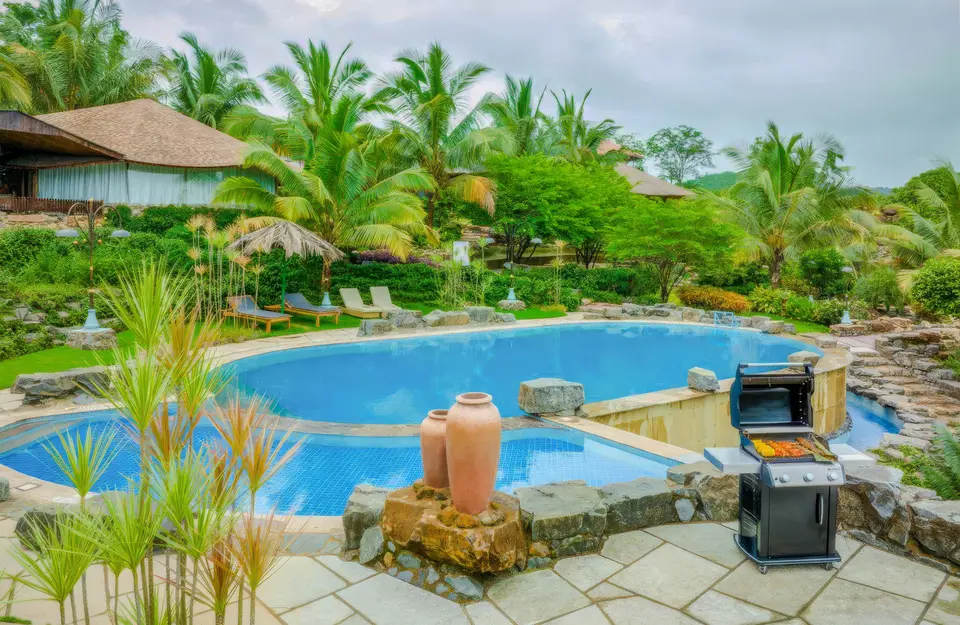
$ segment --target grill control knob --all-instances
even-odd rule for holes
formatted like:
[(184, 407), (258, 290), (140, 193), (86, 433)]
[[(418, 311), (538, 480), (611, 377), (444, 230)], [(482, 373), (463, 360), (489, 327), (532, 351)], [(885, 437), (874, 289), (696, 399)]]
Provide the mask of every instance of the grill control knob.
[(781, 483), (788, 483), (790, 480), (790, 476), (787, 474), (781, 474), (780, 479)]
[(827, 473), (827, 478), (829, 481), (833, 481), (837, 480), (839, 476), (836, 472), (831, 471)]
[(805, 482), (811, 482), (815, 479), (813, 474), (808, 472), (803, 475), (803, 478)]

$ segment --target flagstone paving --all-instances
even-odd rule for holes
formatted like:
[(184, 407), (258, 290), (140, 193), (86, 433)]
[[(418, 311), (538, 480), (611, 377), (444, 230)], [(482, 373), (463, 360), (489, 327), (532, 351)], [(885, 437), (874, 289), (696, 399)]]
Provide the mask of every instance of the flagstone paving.
[[(960, 578), (841, 536), (837, 546), (844, 560), (833, 572), (814, 566), (773, 568), (764, 576), (732, 547), (735, 524), (699, 523), (657, 527), (612, 537), (600, 553), (563, 559), (550, 568), (502, 577), (488, 584), (486, 600), (470, 605), (458, 605), (385, 574), (339, 559), (328, 551), (340, 539), (318, 536), (314, 540), (297, 542), (294, 556), (284, 558), (278, 571), (259, 589), (256, 616), (257, 625), (592, 625), (899, 625), (960, 625)], [(34, 591), (20, 587), (16, 599), (32, 601), (13, 604), (12, 615), (31, 619), (35, 625), (59, 623), (58, 609)], [(92, 612), (91, 625), (109, 625), (103, 593), (103, 572), (97, 567), (88, 574)], [(195, 625), (214, 625), (213, 612), (198, 608)], [(10, 543), (14, 524), (0, 518), (0, 539)], [(229, 608), (226, 623), (236, 623), (236, 605)], [(121, 593), (130, 593), (131, 581), (121, 581)], [(11, 565), (14, 559), (3, 553), (0, 562)], [(9, 581), (0, 585), (0, 596), (7, 592)], [(309, 541), (315, 552), (305, 552)]]

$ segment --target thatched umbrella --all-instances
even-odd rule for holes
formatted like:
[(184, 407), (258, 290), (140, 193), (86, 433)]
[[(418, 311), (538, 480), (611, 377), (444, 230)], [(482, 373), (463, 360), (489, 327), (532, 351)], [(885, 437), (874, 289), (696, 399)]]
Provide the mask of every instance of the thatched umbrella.
[(229, 245), (228, 249), (237, 250), (247, 255), (253, 252), (268, 252), (279, 247), (285, 251), (285, 257), (283, 265), (280, 310), (281, 314), (285, 309), (285, 297), (287, 262), (291, 256), (298, 255), (305, 258), (309, 256), (322, 256), (325, 262), (331, 263), (343, 257), (343, 253), (334, 246), (307, 229), (287, 220), (278, 220), (239, 238)]

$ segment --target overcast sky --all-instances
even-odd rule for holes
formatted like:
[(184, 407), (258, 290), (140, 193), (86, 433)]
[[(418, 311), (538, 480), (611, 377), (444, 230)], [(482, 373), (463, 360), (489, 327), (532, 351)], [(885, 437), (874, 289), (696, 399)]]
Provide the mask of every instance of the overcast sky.
[(500, 91), (503, 73), (534, 77), (536, 86), (579, 93), (594, 88), (587, 109), (591, 119), (613, 118), (628, 131), (647, 137), (661, 127), (688, 124), (701, 129), (718, 147), (743, 143), (763, 132), (766, 120), (775, 120), (784, 132), (833, 133), (843, 142), (858, 182), (873, 186), (895, 186), (930, 166), (933, 157), (947, 157), (960, 165), (960, 0), (218, 0), (122, 0), (126, 26), (134, 34), (170, 46), (182, 30), (194, 31), (206, 45), (240, 47), (254, 73), (288, 60), (282, 41), (326, 40), (336, 51), (348, 42), (378, 72), (390, 68), (398, 51), (438, 40), (461, 62), (474, 59), (494, 68), (481, 89)]

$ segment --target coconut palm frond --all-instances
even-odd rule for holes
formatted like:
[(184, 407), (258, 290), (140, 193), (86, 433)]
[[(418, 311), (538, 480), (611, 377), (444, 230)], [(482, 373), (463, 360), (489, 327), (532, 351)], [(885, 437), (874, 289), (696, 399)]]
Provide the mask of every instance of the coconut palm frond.
[(237, 250), (249, 255), (256, 252), (267, 252), (278, 248), (284, 250), (287, 259), (296, 254), (303, 257), (314, 256), (320, 256), (331, 262), (343, 258), (343, 253), (328, 242), (306, 229), (290, 221), (284, 220), (279, 220), (274, 223), (239, 238), (230, 245), (229, 249)]

